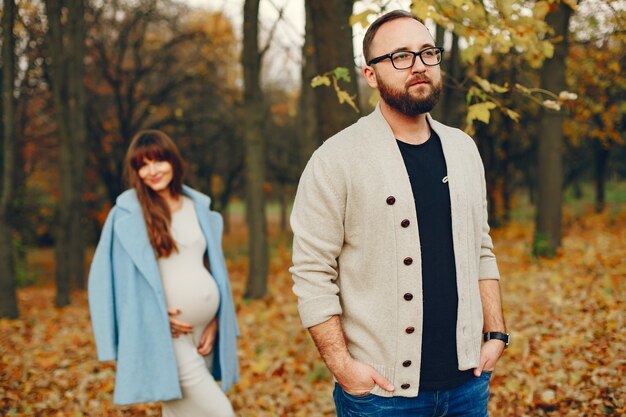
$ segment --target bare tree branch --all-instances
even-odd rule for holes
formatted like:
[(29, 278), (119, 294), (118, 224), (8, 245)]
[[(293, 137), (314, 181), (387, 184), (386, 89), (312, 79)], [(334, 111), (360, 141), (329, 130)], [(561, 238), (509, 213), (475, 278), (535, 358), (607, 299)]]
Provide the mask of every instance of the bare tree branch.
[(275, 7), (278, 12), (278, 17), (274, 22), (272, 27), (270, 30), (266, 44), (260, 51), (259, 54), (260, 59), (262, 59), (267, 51), (268, 51), (276, 32), (278, 25), (283, 18), (284, 12), (284, 7), (279, 8), (270, 0), (270, 4)]

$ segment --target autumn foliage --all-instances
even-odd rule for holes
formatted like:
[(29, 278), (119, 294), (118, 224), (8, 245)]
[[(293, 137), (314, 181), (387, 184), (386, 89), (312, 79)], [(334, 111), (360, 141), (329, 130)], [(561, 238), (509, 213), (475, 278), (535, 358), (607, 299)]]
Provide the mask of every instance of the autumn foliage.
[[(528, 225), (514, 223), (493, 233), (502, 274), (505, 314), (513, 340), (492, 379), (490, 416), (616, 416), (625, 414), (626, 335), (624, 331), (624, 278), (626, 274), (626, 210), (609, 214), (587, 214), (569, 217), (561, 255), (551, 260), (538, 260), (530, 257), (532, 232)], [(54, 289), (47, 285), (22, 289), (18, 292), (21, 320), (0, 320), (0, 415), (10, 416), (159, 416), (160, 410), (157, 404), (123, 407), (112, 406), (112, 392), (114, 384), (114, 363), (97, 363), (89, 321), (86, 297), (83, 292), (73, 293), (73, 305), (60, 309), (53, 308)], [(241, 380), (228, 394), (239, 416), (333, 416), (332, 378), (324, 366), (306, 331), (301, 328), (289, 275), (290, 253), (288, 236), (275, 234), (270, 267), (270, 294), (260, 301), (242, 300), (247, 272), (247, 258), (237, 254), (246, 237), (235, 229), (225, 242), (233, 287), (242, 334), (240, 340)]]

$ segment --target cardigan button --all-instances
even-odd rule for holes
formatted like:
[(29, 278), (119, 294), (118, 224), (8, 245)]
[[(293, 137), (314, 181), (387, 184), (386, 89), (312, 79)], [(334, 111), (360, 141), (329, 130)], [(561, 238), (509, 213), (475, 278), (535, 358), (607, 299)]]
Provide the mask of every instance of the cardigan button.
[(396, 201), (395, 197), (391, 196), (387, 197), (386, 201), (388, 205), (393, 205)]
[(410, 224), (410, 220), (406, 219), (405, 219), (401, 221), (401, 225), (403, 228), (407, 228)]
[(410, 257), (406, 257), (403, 261), (404, 264), (408, 266), (412, 264), (413, 263), (413, 259)]
[(404, 295), (404, 299), (407, 301), (411, 301), (413, 299), (413, 295), (410, 293), (405, 293)]
[(407, 367), (411, 366), (412, 362), (411, 360), (406, 360), (401, 364), (405, 367)]
[(412, 334), (415, 330), (415, 328), (413, 327), (407, 327), (405, 330), (406, 333), (408, 334)]
[(402, 383), (401, 388), (405, 390), (409, 388), (410, 388), (410, 384), (406, 383), (404, 384), (403, 385)]

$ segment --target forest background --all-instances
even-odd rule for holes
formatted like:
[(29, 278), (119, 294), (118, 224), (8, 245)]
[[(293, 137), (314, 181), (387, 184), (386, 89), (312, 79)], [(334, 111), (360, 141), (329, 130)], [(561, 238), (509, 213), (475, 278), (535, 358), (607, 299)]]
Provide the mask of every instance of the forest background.
[(626, 274), (626, 147), (624, 143), (626, 120), (626, 3), (622, 0), (565, 0), (343, 1), (247, 0), (238, 2), (153, 0), (2, 0), (0, 199), (0, 410), (1, 416), (160, 415), (156, 404), (117, 408), (111, 404), (114, 364), (96, 362), (85, 296), (88, 263), (105, 217), (123, 188), (122, 157), (133, 134), (142, 128), (159, 128), (173, 136), (188, 164), (187, 183), (208, 194), (226, 220), (225, 249), (242, 332), (239, 351), (242, 379), (228, 394), (240, 416), (333, 416), (332, 379), (299, 321), (289, 274), (291, 238), (287, 220), (300, 172), (321, 141), (370, 112), (377, 99), (359, 74), (364, 62), (358, 46), (366, 26), (383, 12), (401, 7), (423, 18), (444, 52), (445, 91), (432, 116), (443, 122), (464, 129), (475, 138), (485, 164), (490, 221), (503, 278), (502, 283), (505, 314), (513, 339), (493, 378), (491, 416), (614, 416), (626, 414), (626, 336), (624, 330), (624, 278)]

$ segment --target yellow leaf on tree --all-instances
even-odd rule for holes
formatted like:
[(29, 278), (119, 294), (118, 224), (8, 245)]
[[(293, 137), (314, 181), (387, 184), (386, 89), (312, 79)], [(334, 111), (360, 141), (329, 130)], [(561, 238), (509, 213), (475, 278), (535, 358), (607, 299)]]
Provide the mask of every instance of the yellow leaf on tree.
[(461, 50), (461, 60), (465, 63), (474, 64), (477, 56), (481, 54), (482, 48), (478, 47), (475, 45), (471, 45), (466, 48)]
[(542, 45), (543, 52), (546, 58), (552, 58), (554, 54), (554, 45), (549, 41), (543, 41), (541, 45)]
[(492, 93), (504, 93), (508, 91), (508, 87), (499, 85), (492, 83), (485, 79), (478, 76), (471, 77), (485, 92)]
[(535, 4), (534, 10), (533, 10), (535, 18), (540, 19), (544, 19), (550, 10), (550, 5), (545, 1), (540, 1)]
[(345, 103), (349, 104), (358, 114), (360, 112), (354, 100), (354, 97), (349, 95), (346, 91), (342, 90), (338, 90), (337, 92), (337, 96), (340, 103), (341, 104)]
[(357, 24), (357, 23), (361, 24), (362, 27), (365, 28), (369, 26), (368, 16), (372, 14), (376, 14), (375, 10), (369, 9), (368, 9), (360, 13), (352, 15), (349, 20), (350, 25), (353, 26)]
[(508, 91), (508, 86), (502, 86), (495, 84), (491, 83), (491, 86), (496, 93), (504, 93)]
[(415, 15), (424, 20), (430, 17), (430, 13), (431, 13), (429, 4), (427, 2), (423, 1), (419, 1), (417, 2), (413, 2), (412, 6), (411, 7), (411, 12)]
[(506, 108), (504, 110), (507, 116), (516, 122), (519, 122), (520, 118), (520, 114), (510, 109)]
[(329, 77), (328, 76), (316, 75), (311, 81), (311, 87), (315, 88), (322, 85), (329, 86), (331, 85), (331, 81)]
[(514, 13), (513, 2), (512, 0), (498, 0), (500, 1), (496, 2), (498, 8), (506, 18), (510, 18), (513, 13)]
[(474, 76), (473, 79), (484, 91), (489, 92), (493, 92), (493, 90), (491, 86), (491, 83), (485, 79), (478, 76)]
[(475, 104), (469, 106), (468, 110), (467, 119), (467, 123), (470, 124), (473, 120), (477, 120), (481, 121), (486, 124), (488, 124), (490, 120), (490, 111), (496, 107), (495, 103), (489, 101)]

